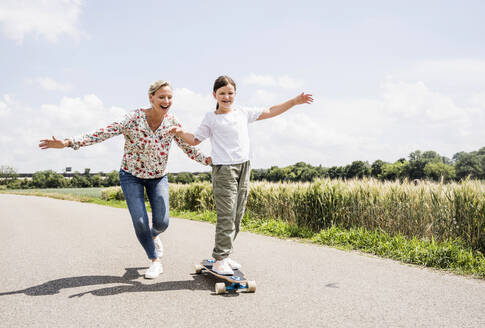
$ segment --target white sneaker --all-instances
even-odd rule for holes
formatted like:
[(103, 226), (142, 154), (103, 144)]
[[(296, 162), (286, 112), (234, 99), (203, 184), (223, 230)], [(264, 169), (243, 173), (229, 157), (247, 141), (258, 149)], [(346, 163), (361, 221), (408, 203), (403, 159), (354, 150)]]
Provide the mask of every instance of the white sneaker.
[(145, 274), (145, 278), (150, 279), (154, 279), (158, 277), (162, 272), (163, 274), (163, 267), (161, 262), (159, 261), (153, 261), (148, 269)]
[(228, 258), (225, 259), (225, 260), (231, 268), (231, 269), (235, 270), (239, 270), (241, 268), (241, 264), (240, 264), (237, 262), (228, 257)]
[(226, 260), (227, 259), (222, 259), (224, 260), (216, 260), (214, 264), (213, 265), (212, 270), (217, 273), (223, 275), (233, 275), (234, 273), (230, 266)]
[(158, 235), (156, 238), (154, 238), (155, 249), (157, 258), (159, 258), (163, 257), (163, 245)]

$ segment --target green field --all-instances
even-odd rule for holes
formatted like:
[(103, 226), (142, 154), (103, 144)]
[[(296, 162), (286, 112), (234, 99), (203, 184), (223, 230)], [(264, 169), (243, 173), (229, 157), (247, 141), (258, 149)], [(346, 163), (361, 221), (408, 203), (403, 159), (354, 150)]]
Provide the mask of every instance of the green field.
[[(252, 183), (249, 195), (246, 214), (242, 223), (242, 230), (283, 238), (288, 238), (350, 250), (357, 250), (400, 261), (485, 278), (485, 259), (483, 255), (485, 240), (485, 185), (477, 181), (447, 184), (429, 183), (414, 184), (371, 180), (320, 180), (313, 183)], [(215, 223), (216, 219), (210, 183), (193, 183), (186, 185), (170, 185), (170, 210), (172, 216)], [(91, 188), (12, 190), (7, 192), (80, 201), (118, 207), (127, 207), (119, 187), (105, 188)]]
[(101, 198), (101, 190), (104, 188), (58, 188), (54, 189), (50, 188), (44, 189), (33, 189), (11, 190), (5, 190), (4, 192), (20, 194), (29, 195), (39, 195), (43, 196), (47, 195), (58, 196), (62, 199), (62, 196), (66, 196), (66, 198), (73, 197), (71, 198), (80, 200), (82, 199)]

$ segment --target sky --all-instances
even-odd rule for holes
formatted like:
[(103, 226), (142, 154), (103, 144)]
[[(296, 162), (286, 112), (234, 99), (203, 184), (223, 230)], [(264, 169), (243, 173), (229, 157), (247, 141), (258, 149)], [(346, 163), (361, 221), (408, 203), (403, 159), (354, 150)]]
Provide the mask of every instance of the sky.
[[(38, 149), (39, 140), (52, 137), (63, 138), (90, 132), (120, 119), (127, 111), (150, 106), (147, 93), (150, 83), (160, 79), (171, 81), (174, 93), (174, 103), (170, 110), (181, 122), (186, 130), (195, 131), (205, 114), (215, 108), (212, 90), (214, 79), (223, 74), (231, 76), (237, 84), (236, 106), (267, 108), (292, 98), (302, 92), (311, 93), (315, 100), (313, 104), (296, 106), (280, 116), (251, 124), (252, 168), (284, 167), (299, 162), (325, 166), (346, 165), (356, 160), (393, 162), (417, 150), (432, 150), (451, 158), (456, 152), (477, 150), (485, 145), (485, 1), (459, 1), (325, 1), (272, 1), (176, 1), (0, 0), (0, 165), (13, 167), (20, 174), (50, 169), (61, 173), (67, 166), (82, 173), (86, 167), (93, 172), (119, 170), (124, 140), (122, 135), (79, 150)], [(209, 169), (191, 160), (173, 143), (167, 168), (169, 172), (201, 172)], [(200, 145), (201, 150), (210, 155), (210, 143), (206, 141)]]

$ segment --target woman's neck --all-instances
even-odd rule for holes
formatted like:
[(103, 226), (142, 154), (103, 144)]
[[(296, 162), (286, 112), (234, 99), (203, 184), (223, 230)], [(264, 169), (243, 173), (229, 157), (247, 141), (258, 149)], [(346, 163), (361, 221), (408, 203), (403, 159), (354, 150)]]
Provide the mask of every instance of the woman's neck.
[(145, 112), (151, 119), (156, 120), (160, 120), (165, 116), (168, 111), (169, 110), (158, 109), (160, 108), (154, 108), (153, 107), (146, 109)]

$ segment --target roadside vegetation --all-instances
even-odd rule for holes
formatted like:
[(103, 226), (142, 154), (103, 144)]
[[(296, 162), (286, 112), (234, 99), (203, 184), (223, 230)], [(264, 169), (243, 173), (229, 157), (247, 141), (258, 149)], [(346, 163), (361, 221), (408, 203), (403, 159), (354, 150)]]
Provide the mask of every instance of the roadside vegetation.
[[(280, 183), (252, 182), (247, 205), (247, 213), (242, 222), (244, 230), (284, 238), (294, 238), (323, 245), (360, 251), (413, 264), (422, 265), (485, 278), (485, 184), (475, 180), (467, 180), (457, 183), (408, 182), (404, 181), (384, 182), (374, 179), (344, 180), (319, 179), (309, 183)], [(189, 184), (171, 184), (170, 189), (170, 200), (171, 216), (215, 223), (216, 218), (211, 186), (207, 181)], [(120, 207), (124, 207), (123, 195), (119, 187), (83, 189), (9, 190), (16, 193), (40, 195)]]
[[(403, 157), (394, 162), (386, 162), (378, 159), (371, 163), (364, 161), (357, 160), (348, 165), (331, 167), (315, 166), (302, 162), (282, 168), (275, 166), (265, 169), (252, 169), (251, 174), (251, 181), (288, 182), (309, 182), (324, 178), (337, 179), (372, 178), (382, 181), (391, 181), (400, 180), (417, 181), (424, 180), (440, 182), (446, 182), (461, 181), (465, 179), (485, 179), (485, 146), (476, 151), (468, 152), (459, 152), (453, 155), (451, 159), (441, 155), (432, 150), (424, 151), (417, 150), (409, 154), (407, 159)], [(119, 182), (118, 171), (107, 173), (100, 172), (93, 174), (88, 167), (82, 174), (78, 172), (61, 174), (50, 170), (36, 172), (32, 174), (19, 174), (12, 166), (0, 165), (0, 189), (77, 188), (118, 186)], [(193, 173), (189, 172), (168, 173), (168, 179), (170, 183), (186, 184), (211, 180), (211, 172), (205, 172)]]

